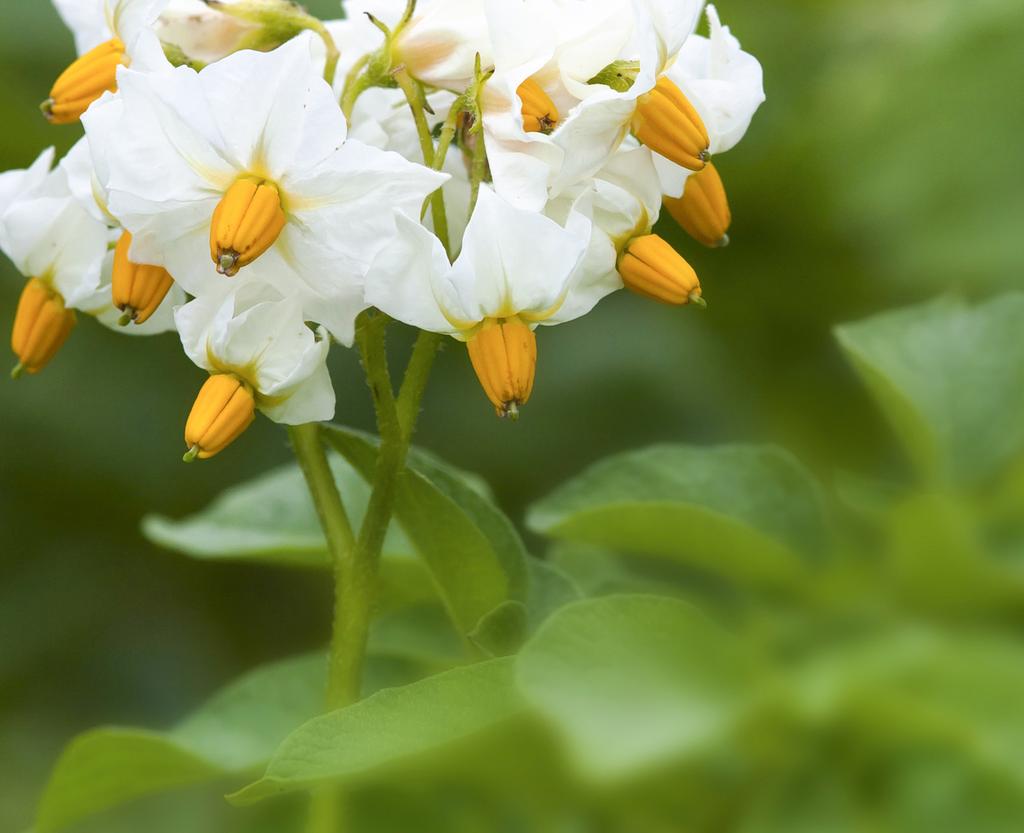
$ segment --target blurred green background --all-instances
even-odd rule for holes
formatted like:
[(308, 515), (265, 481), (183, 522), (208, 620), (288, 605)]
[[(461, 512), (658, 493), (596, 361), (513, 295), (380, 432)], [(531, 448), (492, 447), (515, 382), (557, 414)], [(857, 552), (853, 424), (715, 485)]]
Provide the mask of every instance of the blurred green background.
[[(728, 250), (708, 253), (665, 227), (701, 274), (710, 311), (661, 308), (620, 292), (579, 323), (541, 331), (538, 383), (519, 424), (496, 421), (458, 344), (445, 349), (428, 392), (417, 442), (459, 466), (483, 474), (512, 518), (582, 467), (610, 453), (658, 442), (774, 442), (789, 449), (828, 485), (841, 469), (899, 478), (907, 464), (894, 437), (833, 340), (832, 326), (950, 291), (975, 299), (1022, 284), (1024, 191), (1020, 162), (1024, 21), (1019, 0), (832, 0), (722, 0), (722, 18), (764, 65), (768, 98), (744, 143), (719, 161), (736, 217)], [(112, 722), (165, 726), (245, 668), (321, 645), (328, 630), (329, 591), (322, 577), (257, 566), (201, 564), (155, 548), (141, 537), (138, 521), (149, 511), (176, 517), (199, 509), (224, 488), (289, 459), (282, 429), (262, 419), (226, 453), (206, 465), (182, 465), (182, 424), (204, 375), (185, 359), (173, 335), (131, 340), (84, 319), (56, 361), (39, 376), (0, 384), (0, 830), (25, 829), (50, 767), (67, 738), (93, 725)], [(0, 0), (0, 168), (25, 167), (48, 143), (65, 152), (80, 131), (46, 125), (36, 107), (73, 53), (71, 38), (47, 1)], [(340, 423), (371, 429), (371, 405), (354, 357), (337, 348), (332, 358)], [(0, 321), (11, 321), (23, 279), (5, 261), (0, 264)], [(334, 3), (309, 1), (310, 11), (333, 17)], [(410, 341), (405, 333), (394, 341), (397, 356)]]

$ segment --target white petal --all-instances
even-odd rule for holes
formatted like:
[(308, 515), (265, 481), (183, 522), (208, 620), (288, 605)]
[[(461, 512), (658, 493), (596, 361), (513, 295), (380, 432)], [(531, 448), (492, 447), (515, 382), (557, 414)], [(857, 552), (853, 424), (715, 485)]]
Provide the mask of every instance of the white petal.
[(302, 381), (294, 385), (289, 395), (278, 402), (262, 405), (261, 410), (269, 419), (281, 424), (294, 425), (332, 420), (335, 414), (336, 399), (328, 369), (324, 361), (320, 361), (310, 375)]
[(765, 99), (762, 68), (756, 58), (741, 49), (739, 42), (719, 20), (715, 6), (708, 5), (707, 14), (711, 27), (710, 39), (695, 35), (688, 39), (669, 75), (691, 100), (703, 119), (711, 136), (711, 153), (722, 153), (731, 149), (742, 139), (757, 109)]
[[(439, 239), (420, 224), (400, 213), (396, 218), (398, 234), (391, 244), (381, 251), (367, 276), (364, 290), (366, 302), (398, 320), (417, 328), (440, 333), (452, 333), (457, 329), (446, 316), (442, 308), (442, 299), (436, 293), (435, 286), (444, 279), (451, 267)], [(462, 309), (452, 311), (458, 316), (466, 316)]]
[(197, 74), (188, 68), (180, 67), (166, 74), (147, 74), (121, 68), (118, 74), (119, 91), (123, 104), (123, 115), (118, 125), (108, 133), (110, 170), (107, 187), (135, 194), (150, 201), (157, 207), (162, 203), (200, 199), (225, 191), (238, 173), (224, 153), (224, 140), (212, 116)]
[(139, 37), (145, 31), (151, 31), (167, 3), (167, 0), (106, 0), (106, 14), (108, 22), (114, 34), (122, 40), (130, 56)]
[(8, 251), (9, 246), (6, 239), (2, 220), (4, 215), (11, 206), (42, 186), (52, 166), (55, 153), (53, 146), (43, 151), (27, 169), (8, 170), (0, 174), (0, 250)]
[(638, 13), (648, 17), (661, 54), (661, 70), (676, 56), (688, 37), (696, 29), (705, 0), (633, 0), (638, 9)]
[[(627, 150), (624, 149), (614, 155), (595, 177), (600, 181), (617, 187), (628, 195), (625, 211), (635, 223), (639, 218), (639, 212), (645, 214), (649, 225), (654, 225), (660, 213), (662, 198), (661, 182), (654, 164), (653, 154), (646, 148), (639, 145)], [(633, 205), (638, 202), (639, 211)]]
[(575, 225), (565, 229), (543, 215), (517, 209), (486, 187), (481, 189), (477, 205), (466, 231), (462, 251), (452, 268), (450, 281), (468, 318), (478, 321), (490, 317), (506, 317), (522, 313), (541, 315), (548, 313), (562, 302), (567, 282), (582, 256), (589, 240), (589, 230)]
[(110, 39), (114, 34), (108, 22), (105, 0), (52, 0), (59, 15), (74, 35), (77, 52), (81, 54)]
[(64, 297), (67, 304), (74, 307), (99, 287), (101, 269), (108, 246), (109, 233), (107, 227), (93, 219), (71, 194), (63, 170), (57, 167), (38, 187), (10, 206), (3, 218), (5, 251), (24, 276), (48, 279)]
[(220, 297), (212, 296), (191, 301), (176, 311), (176, 321), (186, 353), (200, 366), (210, 370), (239, 372), (257, 390), (259, 406), (275, 420), (293, 423), (330, 418), (333, 414), (333, 395), (324, 365), (329, 347), (328, 334), (322, 330), (315, 333), (306, 325), (299, 304), (292, 298), (283, 298), (273, 287), (249, 282)]
[(563, 303), (554, 314), (539, 323), (546, 325), (565, 323), (589, 313), (600, 300), (621, 288), (622, 283), (616, 268), (617, 253), (611, 239), (594, 224), (586, 251), (570, 280)]
[(69, 188), (72, 194), (82, 207), (98, 222), (109, 223), (112, 219), (106, 212), (106, 196), (95, 175), (88, 140), (84, 138), (76, 143), (60, 162), (61, 168), (65, 171)]
[(297, 165), (311, 168), (337, 149), (345, 139), (345, 122), (332, 91), (322, 77), (320, 68), (315, 65), (311, 50), (312, 33), (305, 33), (267, 54), (245, 49), (211, 65), (199, 73), (199, 83), (210, 113), (225, 141), (225, 153), (237, 170), (259, 173), (277, 181)]

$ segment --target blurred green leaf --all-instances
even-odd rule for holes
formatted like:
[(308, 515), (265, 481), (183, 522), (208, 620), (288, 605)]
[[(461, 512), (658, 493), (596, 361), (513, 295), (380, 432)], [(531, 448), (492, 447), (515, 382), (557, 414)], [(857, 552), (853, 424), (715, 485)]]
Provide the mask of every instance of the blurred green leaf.
[(515, 716), (523, 707), (513, 684), (511, 658), (502, 658), (453, 669), (400, 688), (387, 689), (353, 705), (316, 718), (303, 725), (286, 738), (272, 758), (263, 778), (231, 796), (236, 803), (245, 804), (279, 793), (309, 788), (325, 782), (338, 782), (423, 756), (444, 754), (447, 749)]
[(824, 540), (821, 500), (817, 486), (803, 468), (787, 453), (771, 447), (735, 446), (704, 448), (664, 445), (619, 455), (599, 462), (530, 508), (527, 523), (533, 530), (556, 538), (601, 545), (623, 551), (660, 555), (737, 579), (775, 582), (793, 578), (800, 572), (800, 556), (818, 556)]
[(562, 729), (581, 771), (598, 778), (615, 777), (706, 749), (710, 744), (721, 743), (747, 715), (758, 694), (759, 668), (756, 660), (746, 646), (688, 604), (654, 596), (616, 596), (573, 603), (553, 615), (526, 644), (518, 658), (517, 679), (526, 697)]
[(51, 833), (90, 815), (144, 795), (254, 769), (266, 760), (287, 733), (321, 710), (327, 677), (325, 656), (318, 654), (278, 662), (251, 672), (219, 693), (168, 733), (113, 727), (88, 731), (69, 743), (55, 767), (37, 810), (36, 833)]
[[(444, 604), (460, 633), (467, 634), (475, 628), (479, 620), (507, 600), (522, 600), (526, 594), (525, 549), (511, 522), (490, 500), (470, 484), (462, 473), (444, 466), (428, 455), (413, 451), (410, 455), (408, 468), (399, 476), (395, 505), (395, 516), (429, 569)], [(367, 478), (372, 477), (377, 455), (376, 439), (361, 432), (331, 425), (327, 435), (333, 446)]]
[(1024, 295), (1013, 292), (971, 308), (961, 300), (948, 297), (836, 328), (837, 339), (897, 432), (921, 476), (932, 482), (970, 485), (995, 474), (1024, 449), (1024, 340), (1019, 336), (1024, 313)]
[(583, 591), (571, 577), (556, 565), (530, 556), (526, 561), (529, 581), (526, 609), (528, 626), (532, 632), (554, 612), (572, 602), (583, 598)]
[(488, 656), (495, 657), (511, 655), (519, 649), (527, 637), (528, 629), (528, 615), (527, 606), (518, 601), (510, 600), (503, 603), (481, 619), (468, 638)]
[(969, 508), (960, 501), (944, 495), (922, 494), (905, 500), (892, 510), (887, 520), (889, 550), (885, 568), (901, 596), (911, 607), (937, 615), (969, 615), (999, 614), (1008, 611), (1024, 612), (1024, 575), (992, 557), (980, 537)]

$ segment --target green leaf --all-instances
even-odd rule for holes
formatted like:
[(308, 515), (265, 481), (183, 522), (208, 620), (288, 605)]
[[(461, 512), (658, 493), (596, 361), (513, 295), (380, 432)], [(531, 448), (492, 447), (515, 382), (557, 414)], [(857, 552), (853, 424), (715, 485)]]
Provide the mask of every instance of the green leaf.
[[(331, 565), (324, 537), (301, 471), (295, 463), (275, 469), (253, 480), (228, 490), (208, 507), (189, 517), (177, 521), (154, 515), (143, 519), (143, 533), (154, 543), (199, 559), (259, 561), (284, 566), (328, 569)], [(436, 599), (427, 571), (399, 526), (392, 523), (386, 537), (378, 582), (379, 610), (388, 610)], [(329, 462), (353, 525), (358, 529), (369, 499), (370, 489), (363, 477), (339, 455), (331, 453)]]
[(435, 670), (441, 670), (469, 661), (465, 647), (444, 612), (436, 604), (412, 606), (378, 617), (371, 627), (368, 650), (374, 657), (390, 657), (412, 660)]
[(573, 603), (551, 616), (519, 654), (517, 679), (524, 695), (562, 730), (580, 770), (591, 777), (611, 778), (706, 750), (710, 745), (723, 742), (728, 732), (742, 720), (757, 697), (758, 665), (744, 645), (688, 604), (654, 596), (616, 596)]
[(274, 754), (263, 778), (231, 796), (236, 803), (247, 804), (278, 793), (309, 788), (325, 782), (340, 782), (421, 756), (442, 756), (448, 748), (514, 717), (523, 708), (514, 686), (511, 659), (502, 658), (454, 669), (400, 688), (386, 689), (353, 705), (313, 719), (289, 735)]
[(287, 733), (321, 710), (326, 679), (325, 656), (318, 654), (282, 661), (254, 671), (227, 687), (168, 733), (113, 727), (85, 732), (70, 743), (58, 760), (37, 810), (36, 833), (51, 833), (90, 815), (152, 793), (253, 770), (267, 759)]
[[(429, 455), (414, 451), (410, 455), (408, 468), (400, 474), (396, 494), (395, 515), (411, 542), (426, 564), (444, 604), (460, 633), (469, 634), (481, 619), (505, 601), (525, 599), (527, 579), (523, 544), (508, 518), (460, 472), (444, 466)], [(371, 478), (377, 457), (376, 437), (332, 425), (327, 433), (330, 443), (365, 477)]]
[(599, 545), (624, 551), (663, 556), (734, 578), (772, 582), (794, 578), (800, 571), (800, 556), (810, 557), (819, 554), (825, 540), (819, 489), (804, 469), (787, 453), (771, 447), (735, 446), (705, 448), (665, 445), (619, 455), (598, 463), (533, 506), (526, 521), (533, 530), (555, 538)]
[[(208, 507), (190, 517), (176, 521), (159, 516), (149, 516), (143, 520), (143, 533), (155, 543), (197, 558), (259, 560), (290, 566), (331, 567), (325, 540), (302, 474), (297, 464), (288, 464), (226, 491)], [(358, 528), (368, 502), (370, 489), (363, 477), (339, 456), (330, 454), (329, 462), (354, 527)], [(408, 556), (413, 550), (397, 526), (393, 526), (388, 533), (384, 552)]]
[(1020, 336), (1020, 323), (1024, 318), (1024, 294), (1006, 294), (972, 308), (960, 300), (946, 297), (923, 305), (880, 315), (862, 322), (841, 326), (835, 331), (840, 344), (899, 435), (919, 473), (931, 482), (970, 484), (993, 475), (1024, 450), (1024, 340)]

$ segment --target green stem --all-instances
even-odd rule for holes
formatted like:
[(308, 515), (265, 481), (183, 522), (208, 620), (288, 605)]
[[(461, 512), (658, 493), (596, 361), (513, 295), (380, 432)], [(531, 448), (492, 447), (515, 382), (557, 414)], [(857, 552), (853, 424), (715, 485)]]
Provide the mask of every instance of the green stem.
[[(392, 72), (392, 76), (405, 95), (415, 123), (424, 161), (427, 167), (433, 168), (435, 164), (435, 153), (434, 140), (426, 118), (424, 94), (419, 84), (412, 78), (403, 66)], [(435, 234), (441, 242), (446, 251), (450, 250), (449, 232), (443, 192), (439, 187), (430, 197), (431, 211)]]
[(333, 85), (337, 67), (340, 57), (340, 53), (332, 36), (322, 21), (311, 15), (303, 15), (305, 27), (315, 32), (323, 41), (326, 51), (326, 58), (324, 78), (328, 84)]
[(311, 423), (289, 428), (291, 443), (304, 475), (326, 538), (334, 569), (335, 598), (326, 704), (329, 711), (353, 701), (358, 694), (359, 674), (364, 647), (359, 640), (350, 638), (350, 627), (360, 631), (359, 622), (353, 623), (354, 606), (351, 602), (354, 590), (351, 586), (354, 569), (356, 542), (344, 505), (329, 465), (319, 424)]
[(435, 154), (433, 169), (439, 171), (443, 168), (449, 148), (456, 135), (458, 119), (465, 106), (465, 96), (460, 96), (453, 102), (442, 128)]
[(398, 416), (403, 438), (407, 447), (414, 432), (424, 391), (435, 359), (443, 339), (442, 335), (427, 331), (421, 331), (418, 336), (404, 377), (397, 404)]
[(487, 160), (484, 137), (482, 131), (477, 133), (473, 151), (471, 175), (471, 194), (468, 212), (470, 217), (474, 212), (479, 195), (480, 187), (486, 176)]
[(370, 58), (370, 55), (364, 55), (354, 64), (346, 75), (340, 105), (347, 122), (350, 122), (353, 111), (359, 97), (370, 85), (360, 77)]

